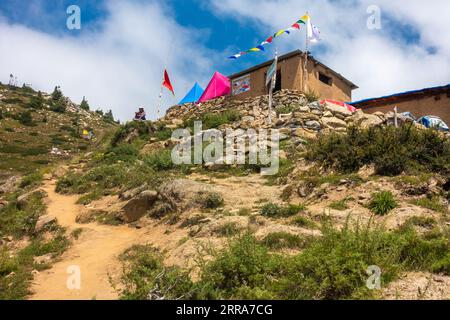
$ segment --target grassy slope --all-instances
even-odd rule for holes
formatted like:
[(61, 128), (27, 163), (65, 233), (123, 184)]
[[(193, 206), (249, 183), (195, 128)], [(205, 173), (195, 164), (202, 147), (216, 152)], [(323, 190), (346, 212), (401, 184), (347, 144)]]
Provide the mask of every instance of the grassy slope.
[[(56, 147), (67, 151), (72, 155), (88, 150), (92, 147), (92, 142), (88, 142), (81, 138), (77, 131), (82, 131), (81, 125), (77, 129), (77, 114), (68, 110), (64, 113), (58, 113), (50, 111), (47, 106), (40, 110), (30, 108), (29, 104), (32, 97), (38, 94), (29, 89), (18, 88), (13, 90), (4, 85), (0, 85), (0, 156), (2, 160), (0, 164), (0, 179), (6, 175), (26, 173), (45, 167), (60, 160), (58, 156), (50, 155), (51, 148)], [(108, 131), (116, 125), (103, 121), (100, 116), (94, 113), (85, 113), (84, 111), (79, 114), (79, 123), (86, 123), (88, 127), (95, 128), (95, 133), (98, 138)], [(19, 120), (20, 115), (27, 111), (31, 111), (32, 121), (31, 125), (24, 125)], [(44, 104), (49, 104), (48, 100)]]

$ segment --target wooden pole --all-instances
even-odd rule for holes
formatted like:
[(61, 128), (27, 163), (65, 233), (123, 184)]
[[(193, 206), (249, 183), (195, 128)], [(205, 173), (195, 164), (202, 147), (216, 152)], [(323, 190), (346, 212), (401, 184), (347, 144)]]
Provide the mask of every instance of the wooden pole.
[[(272, 79), (270, 83), (269, 92), (269, 108), (268, 113), (269, 111), (268, 120), (269, 125), (272, 125), (272, 117), (273, 99), (273, 90), (276, 84), (276, 80), (277, 70), (276, 68), (274, 74), (272, 77)], [(276, 48), (275, 55), (275, 62), (277, 65), (278, 59), (278, 55), (277, 50)]]
[[(306, 30), (305, 45), (305, 59), (303, 73), (304, 77), (303, 79), (304, 85), (303, 87), (304, 93), (307, 93), (308, 87), (307, 83), (308, 79), (307, 68), (308, 59), (309, 41), (308, 37), (308, 33)], [(308, 12), (306, 15), (308, 16)], [(307, 27), (308, 29), (308, 26)]]
[(395, 106), (394, 111), (394, 125), (397, 129), (398, 127), (398, 110), (397, 106)]
[(163, 89), (163, 85), (161, 83), (161, 87), (158, 101), (157, 114), (157, 120), (159, 120), (160, 116), (160, 111), (162, 104)]

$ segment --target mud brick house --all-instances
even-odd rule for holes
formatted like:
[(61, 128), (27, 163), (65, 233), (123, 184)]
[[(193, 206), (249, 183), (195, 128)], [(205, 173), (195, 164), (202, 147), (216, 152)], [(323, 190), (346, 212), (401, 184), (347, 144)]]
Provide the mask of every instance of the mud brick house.
[(363, 100), (350, 103), (354, 106), (361, 109), (367, 113), (372, 113), (380, 111), (384, 113), (391, 111), (396, 107), (398, 108), (398, 112), (410, 112), (418, 118), (424, 116), (431, 115), (438, 116), (448, 124), (450, 124), (450, 85), (435, 87), (400, 93), (388, 96)]
[[(307, 71), (308, 75), (307, 80), (307, 91), (313, 90), (321, 99), (330, 99), (342, 101), (351, 101), (352, 95), (352, 91), (358, 88), (356, 85), (335, 71), (318, 61), (313, 57), (308, 55)], [(231, 83), (232, 96), (237, 99), (244, 99), (268, 94), (268, 88), (265, 84), (267, 71), (272, 64), (273, 60), (266, 62), (251, 68), (229, 76)], [(277, 77), (277, 81), (274, 92), (285, 89), (304, 91), (304, 64), (306, 56), (302, 51), (296, 50), (278, 58)]]

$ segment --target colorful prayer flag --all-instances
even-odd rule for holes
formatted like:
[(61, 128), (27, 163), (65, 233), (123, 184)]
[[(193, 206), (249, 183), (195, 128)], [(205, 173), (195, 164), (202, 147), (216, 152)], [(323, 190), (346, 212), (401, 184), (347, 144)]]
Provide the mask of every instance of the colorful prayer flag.
[(253, 48), (243, 52), (228, 57), (228, 59), (232, 59), (234, 60), (238, 59), (244, 55), (251, 52), (256, 52), (265, 51), (264, 46), (272, 43), (275, 38), (279, 37), (284, 34), (289, 34), (294, 31), (300, 30), (302, 24), (307, 26), (311, 30), (309, 30), (308, 38), (311, 42), (315, 42), (320, 40), (320, 33), (319, 29), (311, 24), (309, 15), (305, 15), (300, 19), (293, 24), (288, 28), (280, 30), (259, 45)]
[(167, 70), (165, 70), (164, 73), (164, 80), (162, 85), (172, 92), (173, 95), (175, 96), (174, 90), (169, 77)]

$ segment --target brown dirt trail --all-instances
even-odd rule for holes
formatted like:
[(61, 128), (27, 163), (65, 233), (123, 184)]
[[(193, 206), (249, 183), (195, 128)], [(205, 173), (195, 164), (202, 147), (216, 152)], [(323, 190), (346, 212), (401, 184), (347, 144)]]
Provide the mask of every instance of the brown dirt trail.
[[(48, 214), (57, 218), (59, 224), (67, 229), (68, 234), (79, 227), (83, 229), (79, 239), (74, 241), (68, 250), (64, 253), (59, 262), (55, 263), (52, 268), (36, 275), (32, 287), (33, 295), (29, 298), (37, 300), (64, 300), (117, 299), (118, 295), (111, 286), (109, 276), (116, 277), (120, 272), (120, 265), (117, 258), (124, 250), (136, 243), (142, 243), (145, 231), (122, 226), (118, 227), (94, 224), (79, 224), (74, 220), (84, 207), (76, 204), (78, 197), (62, 195), (55, 193), (55, 181), (50, 181), (45, 184), (44, 189), (48, 194), (47, 205)], [(81, 273), (81, 290), (70, 290), (67, 286), (67, 281), (70, 276), (67, 269), (71, 266), (78, 266)]]

